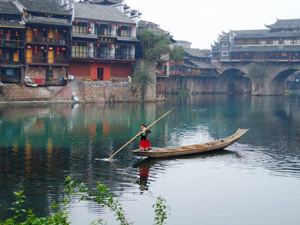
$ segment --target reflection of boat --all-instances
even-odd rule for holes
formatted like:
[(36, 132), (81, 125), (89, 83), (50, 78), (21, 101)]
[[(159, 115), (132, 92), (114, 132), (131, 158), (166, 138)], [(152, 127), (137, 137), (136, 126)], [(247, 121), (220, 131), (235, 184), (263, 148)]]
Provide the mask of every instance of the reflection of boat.
[(201, 144), (190, 145), (186, 146), (179, 147), (159, 148), (153, 148), (152, 150), (146, 151), (136, 150), (132, 150), (133, 153), (140, 156), (145, 156), (151, 158), (161, 158), (174, 157), (195, 154), (197, 154), (205, 152), (217, 150), (224, 149), (229, 146), (235, 142), (245, 134), (248, 130), (249, 129), (239, 129), (233, 134), (225, 138), (214, 141)]

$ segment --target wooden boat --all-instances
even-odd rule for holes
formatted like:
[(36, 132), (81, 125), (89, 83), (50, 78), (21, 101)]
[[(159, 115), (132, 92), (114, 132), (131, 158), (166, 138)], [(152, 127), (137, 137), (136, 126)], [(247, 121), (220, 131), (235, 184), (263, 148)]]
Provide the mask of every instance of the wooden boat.
[(148, 157), (151, 158), (160, 158), (175, 157), (194, 154), (197, 154), (211, 151), (224, 149), (234, 143), (245, 134), (248, 130), (249, 129), (239, 129), (233, 134), (225, 138), (214, 141), (201, 144), (190, 145), (186, 146), (179, 147), (157, 148), (151, 148), (153, 149), (147, 151), (135, 150), (131, 150), (135, 155)]

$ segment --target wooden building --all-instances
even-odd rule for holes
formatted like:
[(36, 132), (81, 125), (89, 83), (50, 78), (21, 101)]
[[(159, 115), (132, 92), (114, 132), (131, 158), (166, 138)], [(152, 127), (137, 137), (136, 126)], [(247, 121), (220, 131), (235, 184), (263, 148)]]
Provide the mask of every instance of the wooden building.
[(69, 70), (70, 74), (82, 79), (99, 80), (125, 80), (133, 74), (133, 65), (135, 61), (136, 27), (136, 23), (124, 14), (114, 7), (87, 3), (75, 3), (75, 16), (72, 28), (72, 58), (71, 65)]
[(55, 0), (47, 0), (39, 1), (38, 3), (30, 0), (17, 0), (16, 4), (22, 13), (25, 26), (25, 62), (26, 66), (25, 75), (35, 81), (39, 85), (64, 85), (68, 74), (67, 70), (70, 60), (70, 47), (72, 20), (72, 14), (71, 10), (62, 6)]
[(158, 67), (157, 74), (159, 76), (175, 76), (173, 75), (182, 76), (214, 76), (217, 74), (215, 66), (212, 65), (210, 56), (211, 52), (208, 50), (203, 50), (191, 48), (184, 48), (184, 59), (182, 62), (178, 62), (170, 61)]
[(21, 13), (14, 4), (10, 1), (5, 1), (1, 0), (0, 3), (0, 81), (4, 83), (18, 83), (22, 82), (24, 75), (24, 27), (21, 22)]
[(212, 46), (212, 56), (214, 61), (229, 62), (250, 62), (257, 61), (280, 62), (300, 62), (300, 19), (291, 19), (287, 20), (277, 20), (273, 25), (266, 25), (267, 29), (255, 30), (234, 30), (227, 33), (223, 32)]

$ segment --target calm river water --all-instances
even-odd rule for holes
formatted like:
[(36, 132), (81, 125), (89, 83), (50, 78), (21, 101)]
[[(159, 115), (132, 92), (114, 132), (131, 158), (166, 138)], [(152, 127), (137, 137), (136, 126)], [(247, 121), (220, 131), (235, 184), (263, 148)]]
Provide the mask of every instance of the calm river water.
[[(41, 215), (46, 215), (51, 212), (50, 206), (51, 201), (61, 201), (65, 175), (70, 175), (76, 180), (85, 182), (92, 189), (99, 180), (105, 183), (112, 191), (123, 206), (130, 221), (140, 225), (153, 225), (153, 204), (158, 196), (165, 198), (170, 212), (167, 225), (222, 225), (226, 224), (237, 225), (300, 225), (300, 98), (284, 97), (240, 97), (217, 95), (204, 95), (171, 99), (164, 103), (96, 105), (95, 104), (22, 106), (0, 106), (0, 218), (7, 216), (9, 207), (13, 201), (13, 191), (21, 189), (25, 190), (29, 206)], [(190, 157), (165, 160), (142, 160), (135, 157), (127, 150), (137, 148), (138, 140), (131, 144), (118, 155), (113, 163), (97, 160), (107, 157), (137, 133), (140, 123), (145, 122), (150, 123), (173, 106), (177, 109), (152, 129), (151, 138), (153, 145), (163, 147), (205, 142), (230, 135), (238, 128), (249, 128), (250, 130), (241, 140), (224, 151)], [(117, 224), (108, 210), (101, 209), (93, 201), (79, 202), (74, 201), (70, 206), (71, 220), (73, 225), (84, 225), (99, 217), (105, 218), (109, 224)]]

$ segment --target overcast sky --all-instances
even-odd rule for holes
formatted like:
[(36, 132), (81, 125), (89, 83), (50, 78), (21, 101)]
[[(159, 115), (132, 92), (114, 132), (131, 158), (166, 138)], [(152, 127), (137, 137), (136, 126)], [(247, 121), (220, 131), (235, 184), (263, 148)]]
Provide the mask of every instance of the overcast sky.
[(250, 0), (246, 1), (240, 0), (156, 0), (125, 0), (125, 3), (129, 5), (132, 9), (136, 9), (142, 12), (142, 19), (154, 22), (160, 24), (161, 28), (170, 32), (176, 40), (186, 40), (192, 42), (192, 47), (197, 48), (210, 48), (211, 43), (217, 39), (219, 32), (240, 29), (263, 29), (265, 24), (273, 24), (277, 19), (283, 19), (300, 18), (300, 0)]

